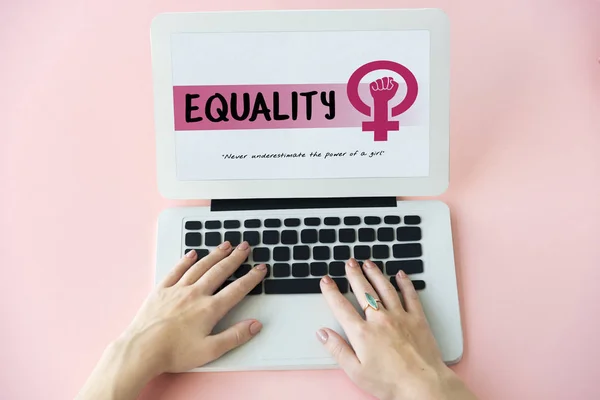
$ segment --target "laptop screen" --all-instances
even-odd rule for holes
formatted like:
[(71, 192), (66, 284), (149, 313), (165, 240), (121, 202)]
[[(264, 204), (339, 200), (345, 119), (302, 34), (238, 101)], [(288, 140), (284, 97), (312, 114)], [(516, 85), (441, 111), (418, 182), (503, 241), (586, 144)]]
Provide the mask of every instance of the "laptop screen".
[(173, 114), (177, 179), (183, 181), (345, 178), (427, 177), (429, 173), (430, 77), (430, 35), (428, 30), (398, 31), (243, 32), (227, 33), (171, 33), (171, 61), (173, 89)]

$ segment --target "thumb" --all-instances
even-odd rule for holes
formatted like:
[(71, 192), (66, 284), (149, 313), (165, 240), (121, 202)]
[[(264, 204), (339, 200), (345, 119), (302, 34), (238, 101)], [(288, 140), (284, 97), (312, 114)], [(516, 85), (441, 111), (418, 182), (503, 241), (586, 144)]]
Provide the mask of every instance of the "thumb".
[(212, 336), (212, 341), (211, 345), (214, 350), (213, 356), (215, 360), (228, 352), (244, 344), (257, 334), (259, 333), (262, 328), (262, 324), (256, 320), (245, 320), (247, 321), (242, 321), (234, 325), (220, 333)]
[(317, 331), (317, 337), (324, 345), (328, 351), (342, 369), (343, 369), (350, 375), (361, 365), (355, 353), (348, 343), (336, 332), (330, 329), (326, 328)]

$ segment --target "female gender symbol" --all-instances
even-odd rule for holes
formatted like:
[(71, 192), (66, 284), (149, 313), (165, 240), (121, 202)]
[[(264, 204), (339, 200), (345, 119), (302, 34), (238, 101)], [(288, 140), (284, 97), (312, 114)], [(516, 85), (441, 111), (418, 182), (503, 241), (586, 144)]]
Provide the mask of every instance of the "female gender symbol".
[[(418, 84), (416, 78), (409, 69), (402, 65), (391, 61), (380, 60), (368, 63), (358, 68), (351, 76), (347, 85), (347, 95), (354, 108), (362, 114), (367, 116), (371, 116), (371, 110), (369, 106), (363, 102), (358, 93), (358, 87), (362, 78), (367, 74), (376, 70), (389, 70), (397, 73), (405, 80), (407, 87), (407, 92), (405, 98), (397, 105), (391, 108), (391, 116), (394, 117), (406, 112), (414, 103), (417, 97), (418, 91)], [(378, 79), (370, 84), (370, 92), (374, 99), (373, 108), (373, 121), (366, 121), (362, 123), (362, 131), (374, 131), (374, 141), (387, 141), (388, 131), (399, 131), (399, 121), (390, 121), (388, 116), (389, 102), (394, 96), (398, 88), (398, 83), (394, 82), (392, 78), (387, 77)]]

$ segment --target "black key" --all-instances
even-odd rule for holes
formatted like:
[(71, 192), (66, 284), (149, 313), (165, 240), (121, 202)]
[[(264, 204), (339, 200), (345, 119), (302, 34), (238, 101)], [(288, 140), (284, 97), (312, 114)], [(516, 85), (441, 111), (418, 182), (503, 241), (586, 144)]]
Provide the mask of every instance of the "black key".
[(293, 251), (293, 258), (296, 260), (308, 260), (310, 257), (310, 248), (307, 246), (294, 246)]
[(261, 247), (255, 247), (253, 250), (253, 260), (260, 263), (269, 261), (270, 257), (270, 252), (269, 248)]
[(224, 221), (224, 228), (227, 229), (237, 229), (241, 227), (240, 221), (236, 220), (228, 220)]
[[(197, 255), (197, 259), (199, 260), (203, 258), (209, 254), (209, 250), (205, 249), (195, 249)], [(184, 253), (185, 254), (189, 253), (189, 252), (194, 249), (186, 249)]]
[[(266, 272), (265, 278), (266, 276), (266, 278), (270, 277), (271, 273), (271, 266), (269, 264), (265, 264), (267, 269)], [(254, 267), (258, 266), (260, 264), (255, 264)]]
[(350, 226), (359, 225), (361, 221), (361, 217), (351, 216), (349, 217), (345, 217), (344, 220), (344, 224)]
[(401, 270), (408, 274), (415, 274), (424, 272), (423, 264), (423, 260), (404, 260), (402, 261), (388, 261), (386, 264), (386, 273), (391, 276), (397, 274)]
[(234, 276), (237, 278), (240, 278), (250, 272), (251, 268), (252, 268), (251, 265), (247, 264), (243, 264), (234, 272)]
[(371, 256), (371, 250), (369, 246), (364, 246), (360, 245), (362, 246), (355, 246), (354, 249), (354, 257), (358, 260), (366, 260), (370, 258)]
[(350, 247), (348, 246), (335, 246), (334, 249), (334, 259), (337, 260), (347, 261), (351, 256), (350, 253)]
[(375, 241), (375, 230), (371, 228), (363, 228), (359, 229), (359, 241), (362, 242), (371, 242)]
[(284, 225), (287, 227), (297, 227), (299, 226), (301, 221), (297, 218), (289, 218), (284, 220)]
[(249, 295), (253, 295), (262, 294), (263, 290), (263, 285), (261, 281), (257, 286), (248, 293)]
[(386, 224), (395, 225), (399, 224), (401, 220), (399, 216), (386, 216), (385, 218), (384, 216), (384, 221)]
[(379, 228), (377, 231), (377, 239), (381, 242), (389, 242), (394, 241), (395, 236), (393, 228)]
[(206, 221), (205, 224), (205, 228), (208, 229), (220, 229), (222, 225), (221, 226), (221, 221), (213, 220), (211, 221)]
[(320, 218), (315, 217), (311, 217), (309, 218), (305, 218), (304, 220), (304, 224), (307, 226), (319, 226), (321, 222)]
[(356, 231), (353, 229), (340, 229), (339, 232), (339, 241), (343, 243), (354, 243), (356, 240)]
[(294, 230), (283, 230), (281, 234), (281, 243), (284, 244), (289, 245), (293, 245), (298, 243), (298, 232)]
[(201, 233), (195, 232), (191, 232), (193, 233), (187, 233), (185, 237), (185, 245), (188, 246), (201, 246), (202, 244), (202, 237)]
[(264, 226), (268, 228), (276, 228), (281, 227), (281, 220), (277, 219), (266, 219), (264, 222)]
[(261, 225), (261, 221), (258, 219), (250, 219), (245, 221), (244, 226), (247, 228), (259, 228)]
[(406, 225), (419, 225), (421, 222), (421, 217), (419, 216), (409, 215), (411, 216), (405, 216), (404, 221)]
[(291, 269), (289, 264), (285, 263), (275, 263), (273, 266), (273, 277), (280, 278), (289, 277), (291, 272), (290, 271)]
[(202, 223), (199, 221), (187, 221), (185, 225), (185, 229), (188, 230), (198, 230), (202, 229)]
[(297, 278), (301, 278), (309, 276), (309, 267), (308, 263), (296, 263), (292, 264), (292, 276)]
[(323, 229), (319, 230), (319, 242), (322, 243), (334, 243), (336, 240), (336, 231), (333, 229)]
[(247, 231), (243, 233), (243, 240), (249, 243), (250, 246), (255, 246), (259, 244), (260, 242), (260, 233), (257, 231)]
[(313, 249), (313, 258), (316, 260), (327, 260), (329, 259), (331, 254), (330, 249), (329, 247), (325, 246), (315, 246)]
[(394, 258), (416, 258), (422, 256), (422, 251), (421, 244), (417, 243), (415, 244), (395, 244), (393, 247), (393, 254)]
[(278, 244), (279, 242), (279, 231), (271, 230), (265, 230), (267, 231), (263, 231), (263, 243), (266, 244)]
[(384, 266), (382, 261), (373, 261), (373, 263), (377, 265), (379, 269), (383, 272)]
[(283, 247), (279, 246), (281, 247), (275, 247), (273, 251), (273, 259), (276, 261), (289, 261), (290, 259), (290, 248), (288, 247)]
[(216, 246), (220, 245), (222, 241), (220, 232), (207, 232), (205, 238), (205, 242), (207, 246)]
[(329, 263), (329, 274), (332, 276), (344, 276), (346, 275), (345, 266), (345, 262), (338, 261), (334, 261), (334, 262)]
[(340, 224), (341, 223), (340, 218), (336, 217), (327, 217), (325, 218), (324, 219), (324, 224), (330, 226), (336, 226)]
[(385, 259), (389, 258), (390, 252), (389, 247), (386, 245), (376, 245), (374, 246), (373, 247), (373, 258), (380, 259)]
[(323, 276), (327, 274), (327, 263), (321, 262), (314, 262), (310, 264), (310, 271), (311, 275), (316, 276)]
[[(321, 293), (320, 284), (320, 279), (316, 278), (307, 278), (303, 279), (297, 278), (299, 279), (268, 279), (264, 281), (264, 294), (298, 294), (309, 293), (316, 294)], [(333, 278), (341, 293), (347, 293), (348, 289), (348, 281), (344, 278)]]
[(229, 241), (233, 247), (238, 246), (241, 242), (241, 236), (242, 238), (241, 232), (235, 231), (229, 231), (225, 233), (224, 239), (225, 241)]
[(318, 234), (316, 229), (305, 229), (301, 231), (301, 242), (305, 244), (313, 244), (317, 242), (318, 238)]
[(417, 227), (411, 227), (403, 226), (405, 227), (400, 227), (396, 229), (397, 237), (397, 241), (417, 241), (421, 240), (422, 236), (421, 232), (421, 228)]
[(369, 217), (365, 217), (364, 220), (365, 224), (370, 225), (377, 225), (381, 223), (381, 218), (376, 216), (367, 216)]
[[(417, 291), (425, 289), (426, 285), (424, 281), (420, 280), (414, 280), (412, 282), (414, 286)], [(396, 280), (394, 276), (390, 276), (390, 281), (396, 290), (399, 291), (399, 289)]]

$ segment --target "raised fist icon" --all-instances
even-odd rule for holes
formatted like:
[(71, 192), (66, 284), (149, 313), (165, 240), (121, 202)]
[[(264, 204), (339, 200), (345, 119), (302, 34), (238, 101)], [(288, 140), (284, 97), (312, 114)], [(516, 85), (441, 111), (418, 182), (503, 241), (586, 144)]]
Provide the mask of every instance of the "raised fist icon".
[(379, 100), (383, 101), (388, 102), (394, 97), (397, 92), (399, 86), (397, 82), (396, 83), (392, 77), (383, 77), (371, 82), (370, 87), (370, 92), (372, 96), (375, 100)]

